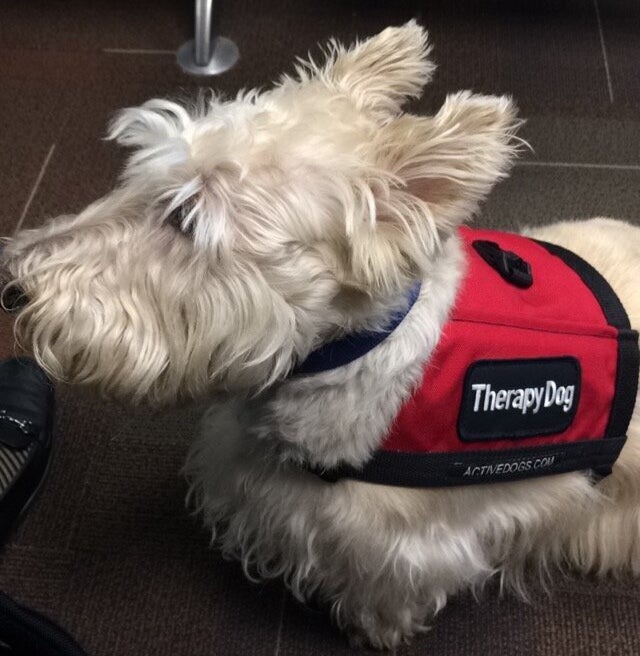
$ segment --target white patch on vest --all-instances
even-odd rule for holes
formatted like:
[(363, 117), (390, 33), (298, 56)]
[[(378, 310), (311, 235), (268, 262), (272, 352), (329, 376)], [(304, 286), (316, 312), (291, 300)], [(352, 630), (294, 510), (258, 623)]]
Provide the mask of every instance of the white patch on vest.
[(540, 387), (526, 387), (522, 388), (493, 390), (489, 383), (480, 383), (472, 384), (472, 390), (475, 394), (473, 412), (490, 412), (515, 409), (520, 410), (524, 416), (531, 410), (531, 414), (537, 414), (542, 407), (561, 406), (565, 413), (569, 412), (572, 408), (575, 395), (575, 385), (562, 386), (551, 380), (547, 380), (545, 385)]

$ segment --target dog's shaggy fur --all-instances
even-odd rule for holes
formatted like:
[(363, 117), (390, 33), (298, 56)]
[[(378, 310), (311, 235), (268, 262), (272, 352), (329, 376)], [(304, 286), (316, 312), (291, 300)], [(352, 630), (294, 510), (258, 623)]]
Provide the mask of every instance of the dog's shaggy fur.
[[(192, 498), (226, 554), (239, 558), (250, 576), (282, 576), (299, 599), (315, 596), (329, 605), (337, 622), (355, 638), (390, 649), (422, 629), (456, 591), (480, 586), (493, 575), (523, 593), (526, 567), (544, 576), (559, 566), (603, 574), (636, 573), (640, 568), (640, 416), (634, 414), (627, 444), (611, 475), (595, 487), (584, 472), (528, 481), (446, 489), (403, 489), (350, 481), (328, 484), (300, 467), (301, 463), (323, 466), (363, 463), (380, 443), (398, 409), (420, 376), (450, 311), (465, 264), (455, 230), (508, 170), (518, 145), (516, 112), (510, 99), (460, 93), (449, 96), (436, 116), (402, 114), (402, 102), (419, 94), (433, 72), (425, 31), (411, 22), (345, 49), (332, 41), (324, 64), (300, 63), (296, 77), (285, 77), (271, 91), (242, 93), (232, 102), (214, 98), (189, 108), (161, 99), (121, 112), (111, 126), (111, 138), (134, 149), (118, 188), (76, 216), (61, 218), (40, 229), (22, 232), (6, 247), (6, 264), (31, 301), (16, 319), (17, 334), (51, 375), (75, 383), (93, 384), (108, 396), (160, 404), (206, 395), (217, 401), (207, 413), (186, 465)], [(599, 269), (623, 301), (634, 327), (640, 326), (640, 229), (613, 220), (596, 219), (537, 228), (532, 235), (570, 248)], [(415, 278), (424, 280), (420, 298), (393, 335), (366, 356), (340, 369), (308, 377), (286, 379), (293, 365), (321, 344), (349, 332), (381, 325), (400, 305)]]

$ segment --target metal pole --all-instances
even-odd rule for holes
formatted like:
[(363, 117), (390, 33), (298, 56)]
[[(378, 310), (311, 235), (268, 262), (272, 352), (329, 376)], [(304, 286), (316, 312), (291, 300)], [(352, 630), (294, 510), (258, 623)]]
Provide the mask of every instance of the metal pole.
[(199, 66), (207, 66), (211, 57), (211, 39), (213, 8), (213, 0), (195, 0), (195, 29), (194, 52), (195, 63)]
[(178, 64), (187, 73), (198, 75), (213, 75), (222, 73), (233, 67), (239, 58), (239, 52), (235, 43), (227, 38), (215, 35), (215, 21), (213, 0), (195, 0), (195, 38), (182, 45), (177, 53)]

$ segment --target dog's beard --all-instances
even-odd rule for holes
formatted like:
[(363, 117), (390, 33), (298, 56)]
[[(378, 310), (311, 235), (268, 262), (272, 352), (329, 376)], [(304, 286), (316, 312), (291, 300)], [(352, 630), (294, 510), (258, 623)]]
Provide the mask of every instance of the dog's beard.
[(33, 354), (46, 371), (57, 380), (97, 387), (104, 396), (135, 402), (171, 403), (185, 397), (196, 398), (213, 389), (264, 386), (288, 369), (293, 359), (295, 321), (290, 310), (263, 284), (256, 272), (228, 263), (222, 268), (205, 252), (195, 251), (190, 242), (167, 227), (132, 221), (92, 221), (80, 226), (69, 223), (67, 231), (58, 225), (26, 235), (8, 248), (9, 262), (15, 281), (26, 293), (30, 302), (17, 316), (15, 325), (17, 341)]

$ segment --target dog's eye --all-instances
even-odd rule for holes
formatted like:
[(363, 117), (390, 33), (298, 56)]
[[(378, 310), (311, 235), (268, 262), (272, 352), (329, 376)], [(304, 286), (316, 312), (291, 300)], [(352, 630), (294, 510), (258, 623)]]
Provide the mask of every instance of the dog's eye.
[(191, 208), (184, 205), (180, 205), (173, 209), (166, 217), (164, 223), (187, 237), (193, 237), (194, 226), (194, 222), (192, 219), (187, 226), (184, 225), (184, 219), (188, 214)]

